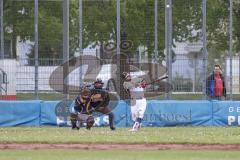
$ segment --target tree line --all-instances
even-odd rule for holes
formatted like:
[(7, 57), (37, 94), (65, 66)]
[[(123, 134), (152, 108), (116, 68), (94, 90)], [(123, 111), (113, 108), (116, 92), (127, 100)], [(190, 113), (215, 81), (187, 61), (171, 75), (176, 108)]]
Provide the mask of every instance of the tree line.
[[(129, 40), (133, 43), (132, 47), (129, 51), (129, 54), (135, 54), (139, 46), (143, 46), (150, 59), (154, 53), (154, 0), (121, 0), (121, 38), (125, 40)], [(116, 36), (117, 32), (116, 23), (116, 0), (110, 0), (107, 1), (103, 0), (89, 1), (83, 1), (83, 48), (90, 46), (94, 48), (96, 46), (101, 46), (109, 42), (116, 42)], [(63, 24), (63, 10), (62, 1), (51, 1), (39, 0), (39, 58), (51, 58), (62, 59)], [(17, 41), (23, 42), (27, 40), (34, 42), (34, 0), (26, 1), (4, 0), (4, 29), (5, 41), (11, 42), (10, 49), (10, 58), (17, 58), (17, 51), (16, 47)], [(229, 0), (207, 0), (207, 34), (209, 58), (214, 59), (219, 58), (220, 55), (227, 56), (229, 45)], [(202, 0), (177, 0), (173, 2), (173, 48), (175, 42), (196, 42), (201, 40), (202, 32)], [(79, 0), (70, 0), (70, 58), (79, 48)], [(164, 57), (165, 39), (165, 0), (158, 0), (158, 57)], [(240, 50), (240, 31), (238, 28), (240, 21), (240, 1), (234, 0), (233, 11), (233, 48), (235, 54)], [(27, 57), (34, 58), (34, 47), (32, 46), (31, 52)]]

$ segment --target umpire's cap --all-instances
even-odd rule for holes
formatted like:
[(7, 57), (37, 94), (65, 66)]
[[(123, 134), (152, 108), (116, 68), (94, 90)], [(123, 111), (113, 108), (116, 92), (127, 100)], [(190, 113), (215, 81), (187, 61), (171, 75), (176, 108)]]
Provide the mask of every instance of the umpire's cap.
[(101, 79), (97, 79), (94, 83), (94, 88), (97, 89), (102, 89), (104, 84), (104, 83)]
[(101, 79), (97, 79), (94, 83), (95, 84), (104, 84), (104, 83)]

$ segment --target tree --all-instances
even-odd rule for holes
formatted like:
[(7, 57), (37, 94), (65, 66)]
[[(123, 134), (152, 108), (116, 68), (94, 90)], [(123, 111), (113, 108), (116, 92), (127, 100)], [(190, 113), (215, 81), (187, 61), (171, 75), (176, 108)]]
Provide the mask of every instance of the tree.
[[(62, 9), (62, 2), (60, 1), (40, 1), (39, 4), (39, 58), (43, 58), (51, 60), (58, 59), (62, 59), (62, 55), (63, 50), (62, 45), (63, 39), (63, 35), (62, 30), (63, 32), (62, 21), (62, 16), (63, 18)], [(32, 47), (32, 51), (29, 55), (29, 59), (34, 57), (34, 47)], [(40, 65), (49, 65), (49, 61), (47, 64), (41, 64), (40, 62)]]
[[(121, 2), (121, 31), (126, 34), (126, 39), (133, 41), (133, 47), (129, 50), (129, 54), (135, 54), (138, 46), (145, 46), (150, 59), (154, 51), (154, 0), (125, 0)], [(83, 1), (83, 47), (92, 46), (100, 46), (110, 41), (116, 43), (116, 0), (104, 1)], [(39, 1), (39, 58), (62, 58), (62, 1)], [(34, 1), (21, 1), (9, 0), (4, 2), (4, 16), (5, 33), (6, 39), (12, 40), (12, 58), (16, 57), (16, 45), (17, 37), (20, 37), (20, 41), (34, 40)], [(201, 4), (202, 0), (182, 0), (180, 1), (173, 1), (173, 40), (177, 42), (196, 42), (201, 40), (201, 30), (202, 26), (201, 19)], [(227, 30), (228, 24), (228, 0), (212, 0), (207, 2), (207, 20), (208, 46), (210, 48), (214, 47), (220, 54), (226, 53), (228, 46), (228, 34)], [(78, 48), (79, 44), (79, 31), (78, 0), (70, 0), (70, 58)], [(159, 56), (164, 57), (163, 52), (165, 45), (165, 0), (158, 0), (158, 36)], [(236, 52), (240, 49), (239, 44), (240, 31), (236, 29), (239, 25), (240, 3), (234, 0), (234, 48)], [(33, 52), (28, 57), (33, 58)]]
[[(207, 3), (207, 33), (208, 65), (208, 71), (212, 70), (212, 67), (214, 63), (224, 64), (224, 57), (226, 57), (228, 53), (229, 45), (229, 0), (208, 0)], [(184, 0), (185, 4), (183, 1), (174, 1), (174, 12), (173, 16), (174, 22), (174, 27), (173, 36), (176, 41), (181, 42), (187, 42), (185, 41), (194, 42), (201, 41), (201, 29), (202, 25), (201, 18), (201, 0), (197, 0), (193, 1), (189, 0)], [(233, 54), (239, 52), (240, 49), (239, 44), (240, 30), (237, 29), (239, 25), (240, 21), (240, 1), (233, 1), (233, 47)]]
[(13, 1), (9, 0), (11, 1), (4, 1), (4, 23), (5, 39), (10, 41), (12, 47), (13, 48), (9, 49), (13, 51), (9, 54), (10, 58), (16, 58), (16, 51), (17, 37), (20, 37), (20, 41), (25, 41), (32, 38), (33, 37), (34, 31), (33, 16), (32, 18), (33, 8), (33, 3), (31, 2), (21, 1), (15, 2), (17, 1)]
[[(9, 0), (4, 2), (4, 21), (5, 35), (5, 39), (11, 40), (12, 45), (10, 58), (16, 58), (16, 45), (18, 36), (22, 42), (27, 40), (34, 41), (34, 1), (21, 1)], [(61, 46), (62, 38), (62, 10), (62, 6), (61, 2), (57, 1), (40, 1), (39, 4), (39, 51), (40, 57), (57, 58), (55, 57), (61, 58), (57, 56), (52, 56), (56, 52), (62, 52)], [(29, 56), (31, 59), (33, 56), (33, 52)]]

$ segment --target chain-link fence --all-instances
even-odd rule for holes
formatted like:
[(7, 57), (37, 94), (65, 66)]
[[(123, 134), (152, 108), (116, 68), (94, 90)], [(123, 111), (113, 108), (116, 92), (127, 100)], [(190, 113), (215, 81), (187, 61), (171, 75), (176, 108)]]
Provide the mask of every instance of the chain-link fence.
[[(127, 70), (120, 61), (119, 54), (127, 55), (128, 63), (144, 71), (148, 69), (152, 78), (168, 74), (167, 82), (173, 85), (173, 90), (168, 93), (161, 93), (154, 99), (205, 99), (207, 76), (212, 73), (214, 64), (220, 64), (226, 84), (228, 99), (238, 100), (240, 87), (239, 68), (240, 32), (239, 28), (240, 18), (240, 2), (236, 0), (181, 0), (177, 1), (165, 0), (71, 0), (0, 0), (0, 23), (1, 69), (7, 74), (0, 73), (0, 81), (1, 95), (7, 94), (7, 88), (14, 89), (18, 99), (58, 99), (70, 94), (71, 90), (64, 90), (66, 83), (79, 89), (80, 85), (86, 80), (84, 71), (75, 66), (71, 68), (72, 63), (79, 60), (79, 64), (90, 65), (77, 57), (87, 55), (98, 57), (102, 69), (96, 69), (94, 75), (99, 78), (103, 75), (111, 79), (110, 73), (114, 72), (107, 65), (114, 63), (120, 69), (116, 71), (116, 88), (121, 91), (120, 74), (123, 70)], [(52, 73), (62, 65), (60, 77), (55, 84), (63, 91), (58, 93), (50, 83)], [(152, 67), (143, 67), (149, 63), (161, 65), (160, 70), (166, 69), (166, 73)], [(6, 61), (9, 59), (16, 59), (16, 71), (10, 71), (14, 63)], [(98, 65), (96, 60), (87, 62)], [(114, 56), (117, 62), (113, 62)]]

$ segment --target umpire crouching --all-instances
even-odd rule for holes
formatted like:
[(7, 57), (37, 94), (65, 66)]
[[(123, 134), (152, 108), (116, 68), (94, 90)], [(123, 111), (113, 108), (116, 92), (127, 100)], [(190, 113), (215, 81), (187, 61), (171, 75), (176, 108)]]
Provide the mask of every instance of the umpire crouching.
[(94, 123), (94, 116), (93, 118), (92, 113), (94, 109), (95, 108), (92, 108), (90, 104), (91, 100), (91, 91), (87, 88), (83, 88), (85, 89), (82, 89), (80, 94), (75, 100), (75, 104), (74, 106), (70, 112), (70, 118), (72, 126), (72, 129), (76, 129), (78, 130), (80, 126), (77, 125), (77, 122), (81, 123), (79, 124), (86, 123), (86, 129), (90, 130)]
[(114, 115), (111, 111), (108, 106), (110, 101), (110, 97), (108, 92), (105, 90), (103, 88), (104, 83), (99, 79), (98, 79), (93, 83), (94, 87), (91, 91), (92, 98), (91, 99), (91, 105), (94, 109), (97, 112), (108, 115), (109, 119), (109, 125), (111, 130), (115, 130), (114, 123)]

